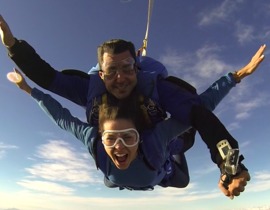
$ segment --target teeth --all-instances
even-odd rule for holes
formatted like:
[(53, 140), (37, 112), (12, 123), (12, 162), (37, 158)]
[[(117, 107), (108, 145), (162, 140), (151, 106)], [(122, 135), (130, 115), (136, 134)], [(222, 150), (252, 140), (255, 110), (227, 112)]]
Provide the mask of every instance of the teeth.
[(116, 156), (121, 157), (125, 156), (127, 154), (115, 154)]
[(126, 85), (124, 84), (120, 85), (118, 85), (118, 89), (125, 89), (126, 87)]

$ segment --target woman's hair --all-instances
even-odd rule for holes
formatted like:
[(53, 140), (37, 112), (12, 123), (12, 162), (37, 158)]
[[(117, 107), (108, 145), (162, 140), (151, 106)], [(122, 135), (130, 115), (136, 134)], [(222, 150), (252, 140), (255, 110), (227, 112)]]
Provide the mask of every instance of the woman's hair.
[(139, 95), (135, 94), (137, 93), (132, 93), (130, 96), (124, 99), (120, 100), (117, 104), (111, 105), (110, 106), (109, 101), (106, 103), (101, 104), (99, 108), (99, 130), (102, 134), (103, 130), (103, 126), (106, 121), (111, 120), (123, 119), (132, 121), (134, 124), (136, 129), (140, 132), (141, 130), (146, 128), (147, 124), (145, 121), (145, 118), (143, 112), (141, 108), (141, 103), (139, 99)]
[(132, 56), (136, 62), (136, 52), (134, 44), (131, 42), (120, 39), (113, 39), (103, 43), (103, 44), (99, 46), (97, 50), (98, 62), (100, 66), (102, 66), (103, 60), (103, 55), (105, 52), (111, 54), (118, 54), (127, 51), (129, 51)]

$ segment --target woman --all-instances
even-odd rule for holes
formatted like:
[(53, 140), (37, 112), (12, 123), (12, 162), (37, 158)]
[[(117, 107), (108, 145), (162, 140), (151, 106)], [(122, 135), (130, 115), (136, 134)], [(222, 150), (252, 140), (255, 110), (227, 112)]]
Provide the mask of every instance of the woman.
[(104, 173), (106, 186), (111, 187), (120, 187), (120, 189), (145, 190), (153, 189), (155, 185), (178, 187), (186, 187), (189, 181), (189, 176), (184, 156), (178, 164), (173, 156), (180, 153), (182, 149), (183, 142), (179, 140), (172, 141), (173, 137), (180, 133), (179, 130), (187, 129), (182, 127), (180, 123), (172, 119), (169, 119), (157, 124), (156, 127), (143, 132), (140, 131), (148, 125), (144, 119), (144, 114), (140, 107), (140, 103), (139, 96), (135, 93), (125, 100), (123, 100), (115, 106), (110, 106), (104, 103), (99, 109), (99, 129), (81, 121), (77, 118), (72, 116), (68, 109), (62, 107), (60, 103), (48, 95), (35, 88), (31, 88), (22, 77), (22, 81), (16, 84), (23, 90), (30, 94), (38, 103), (43, 110), (59, 127), (70, 132), (74, 135), (86, 145), (91, 155), (96, 162), (98, 168)]

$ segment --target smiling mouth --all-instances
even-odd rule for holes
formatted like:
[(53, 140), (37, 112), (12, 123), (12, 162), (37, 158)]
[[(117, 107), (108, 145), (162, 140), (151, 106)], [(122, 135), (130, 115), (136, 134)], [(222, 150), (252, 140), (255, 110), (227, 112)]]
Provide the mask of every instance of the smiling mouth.
[(126, 159), (127, 161), (128, 154), (115, 154), (115, 157), (117, 161), (121, 164), (121, 163), (125, 163)]
[(120, 91), (125, 91), (127, 87), (127, 85), (120, 85), (122, 86), (117, 86), (117, 89)]

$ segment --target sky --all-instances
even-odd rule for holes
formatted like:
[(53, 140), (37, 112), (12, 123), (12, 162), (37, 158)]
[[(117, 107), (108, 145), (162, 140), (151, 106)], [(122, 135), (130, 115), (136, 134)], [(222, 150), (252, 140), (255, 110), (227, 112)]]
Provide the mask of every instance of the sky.
[[(195, 146), (186, 153), (191, 177), (190, 184), (185, 189), (162, 188), (156, 187), (154, 191), (141, 192), (106, 188), (103, 183), (103, 176), (96, 168), (85, 147), (71, 135), (61, 130), (47, 118), (30, 96), (24, 93), (6, 79), (6, 74), (16, 66), (8, 57), (6, 49), (0, 45), (0, 210), (55, 210), (116, 209), (123, 208), (131, 210), (146, 208), (150, 210), (176, 209), (193, 210), (270, 210), (270, 204), (270, 140), (270, 109), (270, 86), (269, 49), (265, 50), (265, 59), (255, 73), (238, 83), (220, 104), (214, 112), (238, 141), (241, 153), (245, 156), (244, 163), (252, 176), (244, 193), (232, 200), (224, 196), (218, 188), (219, 170), (211, 160), (207, 147), (197, 134)], [(262, 43), (270, 46), (270, 0), (188, 0), (155, 0), (153, 7), (148, 38), (147, 55), (160, 61), (166, 66), (170, 75), (178, 76), (194, 85), (200, 94), (213, 82), (226, 73), (235, 71), (246, 65)], [(146, 32), (148, 0), (67, 0), (63, 1), (47, 0), (0, 0), (0, 13), (7, 21), (15, 37), (25, 40), (32, 45), (43, 59), (59, 70), (75, 68), (86, 72), (97, 63), (96, 49), (102, 42), (114, 38), (122, 38), (133, 42), (137, 49), (141, 47)], [(85, 121), (85, 113), (83, 108), (52, 94), (66, 107), (70, 109), (74, 115)], [(28, 82), (32, 86), (37, 87), (34, 83)]]

